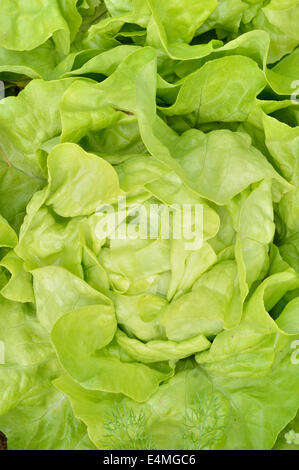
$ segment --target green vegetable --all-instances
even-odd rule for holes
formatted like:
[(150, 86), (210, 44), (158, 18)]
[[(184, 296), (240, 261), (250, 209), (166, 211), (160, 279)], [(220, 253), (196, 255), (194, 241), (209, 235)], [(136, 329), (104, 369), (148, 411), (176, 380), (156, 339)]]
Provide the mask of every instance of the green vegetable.
[(0, 1), (0, 80), (7, 97), (0, 101), (0, 431), (6, 435), (9, 449), (208, 450), (243, 450), (298, 449), (299, 373), (299, 0), (67, 0)]

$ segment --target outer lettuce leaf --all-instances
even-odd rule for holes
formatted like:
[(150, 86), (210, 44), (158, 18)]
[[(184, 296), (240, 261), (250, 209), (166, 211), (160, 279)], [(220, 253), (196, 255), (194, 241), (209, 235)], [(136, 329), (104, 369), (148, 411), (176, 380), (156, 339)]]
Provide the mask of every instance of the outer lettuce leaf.
[(298, 58), (299, 50), (297, 47), (294, 51), (285, 57), (280, 61), (272, 68), (268, 72), (268, 79), (270, 78), (272, 88), (278, 93), (283, 95), (287, 95), (291, 94), (295, 91), (294, 84), (296, 82), (298, 75)]
[(277, 61), (287, 54), (293, 51), (294, 48), (298, 46), (299, 42), (299, 38), (297, 25), (299, 12), (299, 6), (298, 1), (294, 0), (280, 2), (280, 0), (272, 0), (269, 4), (261, 10), (253, 21), (253, 25), (255, 29), (263, 29), (270, 35), (271, 41), (268, 63), (273, 63)]
[(17, 233), (23, 221), (27, 205), (33, 194), (41, 188), (45, 183), (44, 181), (38, 178), (31, 178), (22, 172), (15, 169), (0, 161), (0, 212)]
[(211, 14), (216, 7), (218, 2), (216, 0), (208, 1), (204, 1), (199, 3), (194, 0), (187, 2), (180, 2), (180, 4), (172, 0), (166, 3), (162, 3), (155, 0), (147, 0), (152, 15), (149, 21), (147, 29), (147, 43), (155, 48), (164, 50), (173, 59), (190, 59), (202, 57), (207, 55), (222, 44), (220, 41), (212, 40), (208, 44), (196, 45), (191, 46), (189, 44), (195, 35), (197, 30)]
[[(113, 310), (99, 306), (89, 306), (74, 310), (61, 318), (55, 325), (52, 331), (51, 337), (61, 364), (79, 384), (90, 390), (99, 390), (105, 392), (122, 393), (132, 398), (138, 402), (146, 401), (158, 388), (160, 382), (170, 377), (173, 373), (172, 368), (162, 363), (150, 367), (138, 362), (135, 362), (120, 349), (112, 344), (105, 348), (112, 339), (116, 329), (116, 323)], [(85, 342), (78, 335), (78, 331), (82, 330), (84, 324)], [(66, 330), (69, 334), (66, 342), (65, 335)], [(101, 336), (97, 333), (101, 328)], [(137, 381), (139, 386), (135, 387)]]
[(211, 29), (216, 29), (218, 36), (222, 37), (229, 36), (238, 31), (241, 22), (242, 14), (249, 14), (248, 7), (244, 1), (238, 0), (218, 0), (218, 6), (212, 14), (206, 23), (200, 28), (199, 32), (205, 32)]
[[(252, 425), (252, 441), (253, 448), (271, 448), (274, 444), (277, 434), (294, 415), (296, 406), (297, 397), (293, 395), (293, 390), (297, 390), (295, 383), (298, 379), (298, 364), (292, 360), (292, 347), (293, 339), (286, 337), (282, 329), (287, 330), (287, 325), (292, 316), (292, 300), (287, 306), (280, 322), (280, 315), (275, 323), (266, 310), (271, 311), (276, 304), (283, 299), (287, 290), (291, 291), (298, 288), (298, 278), (292, 273), (279, 273), (268, 278), (256, 291), (249, 301), (245, 315), (239, 327), (229, 332), (224, 332), (217, 336), (209, 352), (197, 355), (196, 359), (212, 376), (216, 387), (223, 386), (227, 387), (235, 394), (234, 403), (238, 406), (250, 407), (251, 411), (250, 418), (246, 420), (246, 426), (249, 432)], [(279, 407), (279, 399), (280, 393), (284, 393), (284, 405), (280, 412), (275, 414), (275, 426), (269, 431), (268, 435), (257, 436), (256, 432), (264, 427), (258, 420), (267, 419), (264, 413), (265, 409), (256, 403), (250, 405), (250, 390), (255, 390), (254, 395), (267, 399), (270, 388), (272, 390), (271, 397), (273, 401), (266, 412), (275, 413), (272, 408)], [(248, 381), (248, 393), (246, 397), (237, 391)], [(295, 335), (296, 340), (298, 337), (298, 327), (286, 332)], [(256, 391), (260, 391), (261, 395), (256, 395)], [(292, 383), (291, 389), (288, 387)]]
[(116, 201), (120, 193), (117, 175), (111, 165), (104, 160), (94, 155), (85, 153), (80, 147), (73, 144), (63, 144), (53, 149), (48, 158), (49, 180), (49, 193), (46, 204), (52, 207), (59, 216), (66, 217), (74, 217), (82, 215), (89, 215), (93, 213), (102, 206)]
[(113, 73), (124, 58), (139, 48), (138, 46), (132, 45), (119, 45), (112, 50), (108, 50), (96, 55), (86, 62), (79, 68), (73, 67), (73, 70), (63, 75), (67, 77), (75, 75), (78, 76), (82, 76), (90, 74), (100, 74), (105, 76), (109, 76)]
[[(42, 145), (60, 134), (61, 130), (59, 111), (59, 105), (62, 95), (71, 83), (72, 79), (47, 82), (40, 80), (33, 81), (22, 91), (18, 97), (10, 97), (6, 98), (0, 108), (0, 131), (1, 145), (10, 163), (19, 169), (32, 176), (43, 177), (43, 161), (39, 160), (38, 152), (42, 147)], [(39, 132), (35, 132), (38, 126)], [(44, 111), (46, 105), (47, 112)]]
[(16, 252), (24, 261), (27, 270), (32, 270), (44, 266), (54, 264), (62, 266), (80, 277), (84, 276), (81, 264), (82, 258), (82, 250), (80, 232), (81, 225), (79, 220), (61, 220), (45, 206), (35, 208), (32, 200), (27, 209), (27, 215), (20, 234), (19, 242), (16, 248)]
[(1, 31), (0, 46), (4, 47), (7, 49), (19, 51), (27, 51), (33, 49), (42, 44), (48, 39), (52, 37), (58, 50), (67, 54), (70, 47), (70, 42), (78, 30), (82, 19), (76, 9), (77, 0), (67, 0), (66, 2), (59, 0), (52, 1), (46, 0), (43, 4), (42, 9), (39, 2), (35, 0), (24, 0), (18, 5), (5, 0), (1, 2), (0, 13), (1, 20), (0, 27)]
[(236, 197), (227, 207), (230, 212), (233, 220), (236, 233), (235, 250), (235, 256), (238, 264), (238, 268), (240, 283), (240, 288), (244, 299), (245, 299), (253, 283), (264, 278), (269, 268), (269, 261), (268, 254), (271, 242), (273, 241), (275, 230), (272, 196), (272, 186), (269, 181), (265, 180), (251, 191), (244, 191), (240, 196), (240, 198)]
[(0, 309), (1, 327), (0, 338), (4, 345), (4, 360), (0, 367), (1, 398), (0, 415), (0, 427), (7, 436), (9, 449), (48, 449), (55, 450), (60, 449), (93, 448), (86, 434), (86, 427), (74, 417), (69, 404), (65, 397), (55, 389), (51, 383), (52, 379), (59, 374), (59, 367), (55, 359), (48, 335), (41, 325), (36, 320), (31, 309), (28, 305), (9, 301), (0, 296)]
[(0, 78), (1, 74), (5, 78), (5, 73), (15, 74), (32, 78), (41, 78), (48, 79), (53, 76), (53, 71), (60, 59), (59, 55), (55, 49), (54, 45), (49, 41), (29, 51), (14, 51), (0, 47)]
[(17, 236), (13, 229), (10, 226), (6, 220), (0, 215), (0, 246), (8, 247), (12, 248), (16, 245), (18, 241)]
[[(26, 394), (23, 401), (9, 413), (0, 418), (1, 427), (9, 439), (8, 450), (94, 450), (95, 447), (90, 440), (86, 432), (86, 428), (82, 422), (74, 417), (71, 407), (67, 399), (63, 394), (58, 392), (50, 383), (46, 384), (42, 384), (34, 389), (31, 394)], [(15, 422), (22, 423), (16, 429)]]
[[(60, 317), (76, 308), (91, 305), (101, 304), (107, 308), (111, 308), (111, 301), (104, 295), (90, 287), (86, 282), (75, 276), (65, 269), (57, 266), (49, 266), (32, 271), (34, 283), (34, 292), (36, 301), (37, 317), (40, 323), (50, 331), (56, 322)], [(49, 299), (49, 302), (44, 302), (45, 297)], [(55, 295), (53, 299), (53, 292)], [(65, 294), (67, 291), (67, 297)]]
[[(257, 369), (249, 378), (243, 376), (245, 358), (241, 358), (243, 365), (239, 373), (226, 375), (224, 371), (224, 365), (221, 361), (217, 364), (212, 364), (211, 379), (217, 389), (223, 389), (229, 395), (237, 410), (238, 414), (244, 410), (246, 418), (246, 423), (239, 435), (233, 427), (228, 431), (226, 447), (230, 449), (246, 448), (253, 449), (270, 449), (274, 444), (278, 433), (293, 417), (297, 406), (298, 396), (292, 392), (298, 388), (298, 366), (292, 364), (290, 358), (290, 341), (280, 337), (280, 341), (276, 339), (284, 353), (276, 353), (276, 359), (273, 363), (271, 371), (265, 376), (260, 377), (261, 351), (256, 359)], [(263, 424), (270, 420), (272, 424), (271, 429)], [(209, 373), (210, 368), (208, 364), (204, 369)], [(249, 361), (253, 362), (254, 353)], [(283, 397), (283, 406), (281, 406), (281, 397)], [(264, 403), (269, 400), (267, 407)], [(271, 389), (271, 395), (268, 394)]]
[(271, 43), (269, 35), (260, 28), (252, 31), (248, 31), (230, 41), (213, 51), (204, 58), (178, 62), (174, 67), (174, 71), (179, 77), (183, 77), (187, 76), (191, 73), (197, 71), (205, 63), (216, 59), (238, 55), (250, 58), (256, 62), (263, 71), (268, 84), (277, 94), (284, 95), (290, 95), (295, 92), (293, 83), (297, 77), (296, 73), (297, 67), (297, 49), (277, 63), (274, 67), (269, 68), (267, 65), (270, 60), (271, 54)]
[[(161, 385), (158, 392), (145, 404), (139, 405), (118, 395), (114, 396), (85, 391), (67, 377), (63, 376), (54, 382), (57, 387), (69, 396), (75, 413), (87, 424), (90, 437), (100, 449), (112, 449), (119, 448), (123, 445), (125, 449), (190, 449), (195, 450), (217, 448), (242, 449), (267, 449), (273, 445), (279, 432), (288, 420), (292, 419), (297, 400), (293, 392), (298, 383), (298, 374), (297, 367), (290, 365), (290, 357), (287, 355), (278, 360), (272, 372), (267, 376), (235, 377), (227, 376), (221, 361), (217, 363), (218, 369), (210, 371), (208, 366), (197, 368), (191, 363), (186, 363), (187, 370), (182, 370), (165, 384)], [(268, 404), (268, 409), (274, 427), (265, 427), (264, 424), (270, 417), (265, 416), (265, 400)], [(257, 366), (261, 359), (252, 355), (251, 359)], [(285, 355), (289, 349), (285, 341), (281, 339), (284, 350)], [(277, 405), (280, 409), (280, 413), (275, 415), (275, 423), (272, 418)], [(284, 397), (284, 407), (282, 412), (280, 398), (282, 392)], [(129, 436), (123, 435), (123, 428), (129, 432)], [(292, 385), (291, 391), (288, 384)]]
[(1, 289), (1, 295), (7, 299), (19, 302), (33, 302), (35, 301), (33, 293), (32, 282), (32, 278), (30, 274), (24, 269), (24, 265), (23, 260), (18, 257), (14, 252), (15, 251), (10, 251), (7, 255), (3, 257), (0, 263), (11, 275), (11, 277), (5, 286)]
[[(216, 121), (245, 121), (248, 114), (253, 107), (255, 98), (265, 86), (265, 79), (263, 73), (254, 62), (245, 57), (236, 55), (237, 56), (225, 57), (207, 62), (204, 66), (194, 73), (189, 75), (183, 80), (181, 88), (176, 101), (171, 107), (163, 109), (164, 113), (169, 116), (193, 113), (197, 115), (197, 123)], [(235, 70), (232, 76), (232, 70)]]
[[(275, 178), (284, 185), (286, 184), (270, 165), (262, 154), (252, 145), (248, 135), (228, 130), (217, 130), (206, 134), (195, 130), (189, 130), (178, 139), (173, 138), (169, 143), (177, 160), (185, 172), (191, 187), (203, 197), (221, 205), (227, 203), (236, 195), (240, 193), (251, 184), (266, 178)], [(230, 171), (226, 170), (229, 165)]]

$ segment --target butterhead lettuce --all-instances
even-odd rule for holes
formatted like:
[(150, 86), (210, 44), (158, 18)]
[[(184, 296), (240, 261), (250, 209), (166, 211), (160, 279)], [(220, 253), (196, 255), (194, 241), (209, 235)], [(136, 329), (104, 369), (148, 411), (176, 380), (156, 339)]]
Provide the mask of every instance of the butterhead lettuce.
[(0, 1), (0, 78), (6, 94), (0, 102), (0, 431), (6, 435), (9, 449), (48, 450), (169, 450), (247, 450), (298, 449), (299, 369), (299, 66), (299, 0), (44, 0)]

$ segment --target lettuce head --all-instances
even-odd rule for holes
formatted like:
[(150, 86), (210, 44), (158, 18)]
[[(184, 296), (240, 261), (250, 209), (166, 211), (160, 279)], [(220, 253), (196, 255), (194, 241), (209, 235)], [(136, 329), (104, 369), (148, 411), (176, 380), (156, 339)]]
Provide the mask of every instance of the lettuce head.
[(5, 97), (0, 100), (0, 438), (10, 449), (47, 450), (152, 450), (259, 450), (298, 449), (299, 369), (299, 103), (299, 0), (43, 0), (0, 0), (0, 78)]

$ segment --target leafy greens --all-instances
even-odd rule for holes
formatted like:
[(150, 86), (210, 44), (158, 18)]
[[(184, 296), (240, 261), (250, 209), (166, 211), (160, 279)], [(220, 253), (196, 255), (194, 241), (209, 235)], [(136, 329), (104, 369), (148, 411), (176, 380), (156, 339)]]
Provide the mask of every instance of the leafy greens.
[[(43, 0), (0, 1), (0, 76), (7, 97), (0, 101), (0, 430), (7, 436), (9, 449), (118, 449), (122, 450), (161, 449), (298, 449), (299, 369), (299, 90), (299, 0)], [(155, 235), (136, 233), (132, 221), (136, 209), (142, 206), (146, 214), (158, 205), (202, 207), (202, 244), (186, 248), (185, 238), (165, 237), (159, 224)], [(111, 228), (108, 207), (117, 214), (118, 225)], [(132, 237), (116, 237), (117, 229), (125, 229)], [(125, 212), (118, 202), (125, 198)]]

